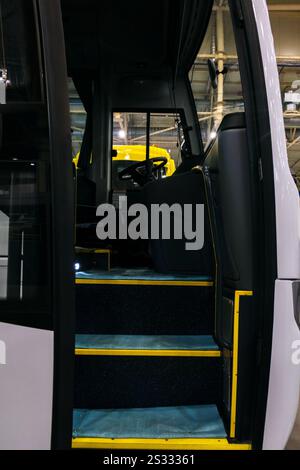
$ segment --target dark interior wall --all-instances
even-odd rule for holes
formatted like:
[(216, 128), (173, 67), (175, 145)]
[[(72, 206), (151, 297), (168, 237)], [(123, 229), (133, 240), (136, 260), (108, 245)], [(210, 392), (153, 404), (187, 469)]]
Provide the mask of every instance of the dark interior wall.
[[(103, 3), (95, 0), (62, 0), (62, 9), (68, 48), (69, 62), (71, 68), (80, 68), (84, 66), (95, 70), (101, 65), (100, 56), (106, 56), (112, 59), (115, 66), (123, 73), (124, 67), (128, 68), (143, 66), (149, 68), (158, 67), (168, 62), (170, 63), (176, 61), (176, 52), (170, 53), (178, 39), (180, 24), (180, 18), (176, 14), (180, 8), (181, 2), (177, 0), (155, 0), (151, 2), (151, 8), (146, 8), (145, 2), (134, 0), (125, 3), (119, 0), (112, 2)], [(74, 52), (74, 48), (82, 50), (82, 55)], [(81, 58), (85, 59), (83, 66)]]
[[(189, 71), (200, 47), (206, 31), (212, 7), (213, 0), (154, 0), (148, 1), (130, 0), (126, 2), (119, 0), (112, 2), (100, 2), (96, 0), (61, 0), (63, 17), (67, 42), (70, 62), (72, 68), (82, 67), (82, 58), (85, 57), (85, 65), (92, 69), (97, 69), (100, 64), (101, 55), (105, 55), (111, 58), (115, 66), (123, 74), (125, 69), (141, 68), (150, 72), (167, 64), (175, 69), (179, 58), (179, 69), (183, 72)], [(84, 51), (84, 55), (72, 54), (72, 49), (75, 45)]]

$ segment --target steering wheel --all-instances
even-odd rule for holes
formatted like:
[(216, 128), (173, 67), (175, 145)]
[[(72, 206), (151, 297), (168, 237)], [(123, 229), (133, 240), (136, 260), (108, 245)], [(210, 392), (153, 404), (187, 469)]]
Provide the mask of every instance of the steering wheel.
[(167, 165), (168, 161), (167, 157), (155, 157), (145, 161), (135, 163), (126, 168), (119, 173), (119, 180), (124, 181), (132, 180), (141, 186), (143, 186), (147, 183), (153, 181), (155, 178), (155, 173), (157, 172)]

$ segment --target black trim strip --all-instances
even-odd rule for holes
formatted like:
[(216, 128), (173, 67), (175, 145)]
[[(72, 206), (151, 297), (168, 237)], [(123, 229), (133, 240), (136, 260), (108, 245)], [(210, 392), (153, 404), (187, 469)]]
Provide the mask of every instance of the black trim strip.
[(50, 133), (51, 172), (52, 190), (52, 214), (53, 276), (53, 306), (55, 341), (52, 444), (52, 449), (71, 449), (73, 396), (73, 374), (75, 331), (74, 262), (74, 196), (71, 142), (71, 129), (69, 112), (66, 59), (64, 44), (64, 33), (62, 21), (61, 5), (59, 0), (38, 0), (42, 35)]
[(300, 330), (300, 281), (294, 281), (293, 284), (293, 293), (294, 309), (294, 313), (297, 325), (299, 325), (298, 326)]

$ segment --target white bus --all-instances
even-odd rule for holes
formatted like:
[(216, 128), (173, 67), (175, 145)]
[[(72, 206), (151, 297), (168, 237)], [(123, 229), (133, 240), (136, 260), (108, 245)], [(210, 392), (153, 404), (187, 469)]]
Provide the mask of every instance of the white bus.
[[(0, 9), (0, 324), (0, 449), (80, 449), (235, 450), (284, 449), (292, 430), (298, 406), (300, 378), (300, 228), (299, 195), (289, 169), (277, 66), (266, 0), (228, 0), (228, 6), (232, 22), (242, 82), (244, 109), (225, 115), (205, 149), (189, 74), (204, 38), (214, 6), (212, 0), (169, 0), (100, 2), (96, 0), (0, 0)], [(129, 240), (123, 239), (99, 240), (96, 236), (96, 209), (101, 203), (112, 204), (118, 209), (118, 196), (126, 196), (131, 204), (203, 204), (205, 209), (205, 243), (202, 251), (185, 251), (186, 239)], [(171, 117), (177, 128), (179, 153), (174, 175), (165, 177), (165, 157), (149, 158), (155, 135), (155, 118)], [(73, 168), (68, 84), (71, 80), (84, 108), (84, 133), (77, 170)], [(114, 145), (145, 145), (145, 161), (119, 160), (113, 150)], [(218, 73), (210, 61), (211, 76), (223, 83), (222, 52), (219, 48)]]

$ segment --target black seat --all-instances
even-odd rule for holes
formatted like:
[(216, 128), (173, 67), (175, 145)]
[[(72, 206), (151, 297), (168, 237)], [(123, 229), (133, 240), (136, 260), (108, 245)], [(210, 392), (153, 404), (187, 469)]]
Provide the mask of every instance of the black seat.
[(249, 211), (251, 204), (251, 188), (246, 125), (244, 113), (236, 113), (225, 116), (218, 131), (216, 138), (207, 151), (204, 167), (206, 174), (209, 178), (208, 182), (211, 189), (211, 198), (218, 231), (215, 235), (218, 239), (220, 244), (220, 254), (222, 258), (222, 277), (227, 286), (235, 290), (248, 290), (252, 288), (252, 223)]
[(199, 251), (186, 251), (186, 245), (188, 241), (184, 236), (182, 240), (173, 239), (167, 240), (160, 239), (150, 241), (150, 252), (156, 271), (164, 273), (174, 273), (191, 274), (195, 273), (210, 277), (214, 276), (214, 259), (208, 209), (205, 190), (204, 180), (204, 176), (200, 168), (195, 170), (174, 176), (146, 185), (143, 190), (145, 202), (150, 212), (151, 204), (166, 204), (170, 206), (174, 204), (179, 204), (183, 210), (184, 204), (191, 204), (195, 208), (196, 204), (204, 204), (205, 208), (205, 240), (203, 249)]
[(253, 291), (253, 248), (252, 244), (253, 232), (253, 222), (251, 216), (251, 172), (248, 151), (247, 131), (244, 113), (234, 113), (226, 116), (220, 126), (216, 138), (211, 144), (207, 151), (204, 167), (212, 225), (218, 267), (217, 280), (217, 314), (216, 335), (218, 340), (226, 346), (231, 344), (232, 332), (233, 306), (227, 294), (228, 290), (232, 292), (237, 291)]

